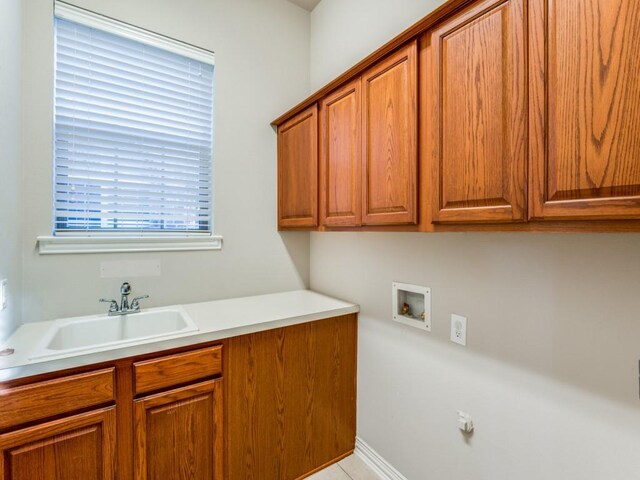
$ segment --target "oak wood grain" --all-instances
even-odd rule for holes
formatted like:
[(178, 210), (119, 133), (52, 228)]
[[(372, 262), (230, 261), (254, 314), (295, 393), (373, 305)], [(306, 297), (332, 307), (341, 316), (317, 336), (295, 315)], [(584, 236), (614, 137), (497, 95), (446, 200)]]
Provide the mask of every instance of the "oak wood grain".
[(479, 223), (451, 224), (429, 224), (393, 226), (332, 227), (330, 231), (341, 232), (353, 231), (364, 232), (396, 232), (419, 233), (468, 232), (502, 232), (525, 233), (640, 233), (640, 221), (634, 220), (621, 220), (601, 221), (597, 220), (549, 221), (536, 220), (523, 223), (491, 223), (487, 224)]
[(357, 315), (348, 315), (229, 339), (226, 348), (229, 361), (225, 373), (227, 384), (227, 405), (225, 411), (227, 426), (227, 478), (262, 480), (292, 480), (303, 476), (353, 450), (355, 443), (356, 351), (357, 337)]
[(526, 217), (527, 121), (527, 101), (525, 14), (523, 0), (488, 0), (474, 3), (437, 27), (431, 34), (432, 74), (423, 80), (432, 85), (432, 94), (422, 101), (431, 106), (434, 147), (432, 161), (437, 174), (433, 187), (434, 203), (433, 220), (437, 222), (463, 223), (524, 221)]
[(135, 394), (139, 394), (161, 389), (217, 375), (222, 372), (222, 346), (216, 346), (183, 353), (176, 354), (134, 363)]
[(318, 111), (315, 104), (278, 127), (278, 228), (315, 228), (318, 224)]
[(7, 480), (115, 480), (116, 413), (114, 406), (65, 418), (0, 435), (0, 479)]
[(116, 457), (116, 479), (132, 479), (134, 475), (133, 464), (133, 399), (134, 395), (133, 390), (133, 372), (131, 359), (120, 360), (115, 363), (116, 373), (115, 372), (116, 384)]
[(417, 220), (417, 178), (418, 156), (417, 130), (418, 126), (417, 87), (417, 41), (412, 41), (362, 74), (363, 169), (364, 179), (362, 193), (362, 224), (367, 225), (415, 224)]
[(361, 118), (361, 82), (358, 78), (321, 100), (320, 109), (320, 214), (321, 224), (325, 226), (356, 226), (361, 224), (362, 157), (361, 152), (362, 125)]
[(529, 0), (531, 94), (530, 99), (531, 217), (542, 219), (640, 219), (640, 101), (640, 58), (637, 45), (640, 37), (640, 2), (624, 0), (585, 0), (581, 1)]
[(223, 480), (223, 402), (222, 379), (216, 379), (188, 386), (136, 400), (134, 404), (135, 418), (135, 480)]
[(33, 384), (0, 390), (0, 430), (34, 421), (44, 419), (94, 406), (105, 404), (115, 401), (114, 376), (114, 368), (107, 368), (101, 370), (55, 379)]

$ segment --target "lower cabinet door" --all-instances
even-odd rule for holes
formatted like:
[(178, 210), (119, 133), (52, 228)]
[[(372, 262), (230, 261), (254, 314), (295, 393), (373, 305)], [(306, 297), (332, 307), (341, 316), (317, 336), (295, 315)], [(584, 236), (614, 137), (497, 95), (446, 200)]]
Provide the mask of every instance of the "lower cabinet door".
[(65, 418), (0, 435), (0, 451), (2, 455), (0, 463), (0, 479), (5, 480), (115, 480), (115, 433), (116, 427), (115, 406)]
[(222, 380), (218, 379), (187, 386), (147, 397), (134, 401), (134, 420), (135, 450), (134, 455), (136, 480), (223, 480), (223, 453), (222, 449), (223, 433), (223, 401)]

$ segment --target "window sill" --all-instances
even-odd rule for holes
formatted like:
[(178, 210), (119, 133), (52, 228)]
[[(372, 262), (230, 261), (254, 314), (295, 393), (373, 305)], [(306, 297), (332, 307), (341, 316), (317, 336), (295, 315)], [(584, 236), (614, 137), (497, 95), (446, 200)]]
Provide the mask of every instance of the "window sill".
[(85, 237), (63, 236), (41, 236), (37, 238), (40, 255), (63, 254), (94, 253), (154, 252), (167, 251), (191, 251), (222, 250), (222, 236), (208, 235), (197, 236), (146, 237), (131, 237), (121, 236), (115, 237), (105, 236)]

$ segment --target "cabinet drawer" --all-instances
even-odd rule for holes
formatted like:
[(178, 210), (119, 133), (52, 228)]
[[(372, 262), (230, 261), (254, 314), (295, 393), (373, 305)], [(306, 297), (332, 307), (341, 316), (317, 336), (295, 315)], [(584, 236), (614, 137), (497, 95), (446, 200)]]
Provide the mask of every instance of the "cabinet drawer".
[(182, 353), (134, 363), (135, 393), (138, 394), (148, 392), (220, 374), (222, 370), (222, 346), (217, 346), (190, 352)]
[(18, 425), (114, 401), (114, 367), (101, 370), (65, 377), (0, 391), (0, 429)]

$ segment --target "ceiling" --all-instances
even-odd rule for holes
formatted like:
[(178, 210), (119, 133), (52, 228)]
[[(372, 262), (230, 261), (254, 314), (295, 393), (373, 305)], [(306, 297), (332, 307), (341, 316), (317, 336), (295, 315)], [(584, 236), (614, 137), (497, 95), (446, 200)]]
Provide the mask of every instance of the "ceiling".
[(311, 12), (320, 1), (321, 0), (289, 0), (290, 2), (295, 4), (310, 12)]

